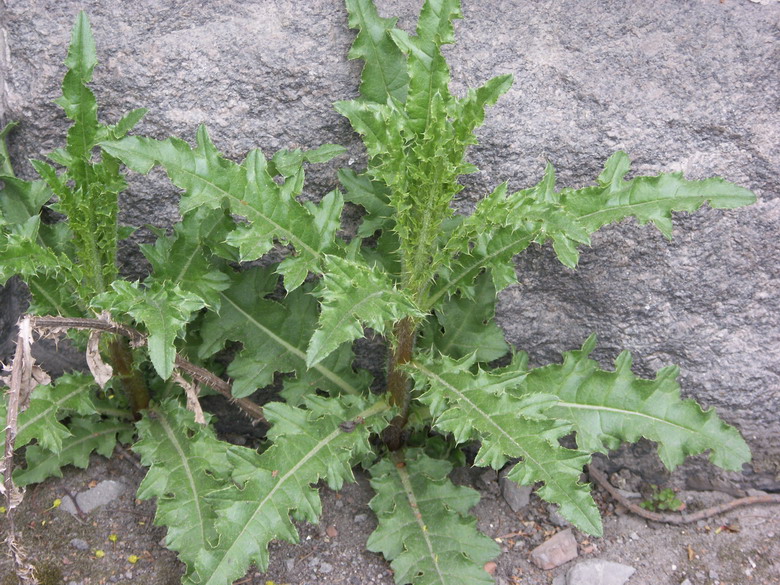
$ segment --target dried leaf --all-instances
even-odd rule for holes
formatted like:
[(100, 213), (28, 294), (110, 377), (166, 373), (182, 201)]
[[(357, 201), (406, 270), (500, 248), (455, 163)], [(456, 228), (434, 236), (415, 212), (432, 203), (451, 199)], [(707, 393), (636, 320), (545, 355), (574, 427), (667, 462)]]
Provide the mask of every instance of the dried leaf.
[(174, 370), (172, 375), (174, 381), (182, 387), (185, 391), (186, 396), (187, 408), (189, 410), (194, 414), (195, 422), (205, 426), (206, 420), (198, 399), (199, 390), (198, 389), (197, 382), (191, 382), (185, 379), (179, 372)]
[(94, 329), (90, 334), (86, 351), (86, 359), (89, 369), (98, 385), (103, 389), (113, 375), (113, 370), (111, 366), (104, 362), (100, 354), (99, 345), (102, 334), (102, 332)]

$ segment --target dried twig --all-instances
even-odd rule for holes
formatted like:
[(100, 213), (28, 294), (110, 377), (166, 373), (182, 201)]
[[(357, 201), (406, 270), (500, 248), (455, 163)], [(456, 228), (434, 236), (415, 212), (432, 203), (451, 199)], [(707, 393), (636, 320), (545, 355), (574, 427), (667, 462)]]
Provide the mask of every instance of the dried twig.
[(623, 506), (635, 514), (648, 520), (670, 524), (686, 524), (696, 522), (743, 506), (765, 504), (780, 504), (780, 494), (769, 494), (758, 496), (744, 497), (689, 514), (683, 512), (676, 514), (657, 513), (645, 509), (631, 502), (610, 484), (605, 474), (593, 465), (588, 465), (588, 474), (617, 501)]
[(33, 378), (34, 360), (31, 353), (32, 337), (31, 317), (25, 316), (19, 320), (16, 347), (9, 384), (6, 419), (4, 456), (2, 462), (3, 483), (0, 490), (5, 495), (7, 503), (6, 518), (8, 528), (7, 532), (6, 543), (14, 564), (14, 571), (23, 585), (37, 585), (38, 581), (35, 576), (35, 569), (27, 560), (26, 555), (17, 539), (14, 517), (14, 510), (23, 500), (23, 492), (13, 483), (13, 459), (16, 436), (18, 429), (18, 415), (29, 403), (30, 394), (36, 384)]
[[(63, 333), (70, 329), (76, 329), (108, 332), (124, 336), (129, 339), (134, 348), (146, 345), (146, 337), (140, 332), (133, 328), (109, 320), (81, 318), (46, 316), (30, 317), (33, 328), (53, 334)], [(261, 406), (246, 398), (235, 399), (232, 395), (231, 384), (222, 379), (205, 369), (193, 364), (178, 354), (175, 358), (175, 366), (190, 375), (193, 380), (211, 387), (234, 403), (253, 419), (257, 421), (265, 421)]]

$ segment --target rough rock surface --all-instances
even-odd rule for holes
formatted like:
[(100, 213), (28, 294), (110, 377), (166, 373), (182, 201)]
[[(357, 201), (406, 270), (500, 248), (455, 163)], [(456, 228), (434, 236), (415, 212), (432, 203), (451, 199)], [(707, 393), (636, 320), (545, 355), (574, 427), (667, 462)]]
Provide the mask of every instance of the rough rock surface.
[[(780, 264), (778, 177), (780, 167), (779, 60), (777, 36), (780, 4), (747, 1), (622, 3), (588, 0), (566, 5), (550, 0), (522, 3), (464, 1), (464, 20), (457, 25), (458, 44), (448, 49), (457, 92), (502, 72), (515, 74), (515, 86), (489, 114), (471, 158), (482, 170), (468, 179), (462, 203), (465, 208), (501, 180), (519, 189), (539, 180), (547, 158), (555, 164), (561, 186), (580, 186), (594, 181), (604, 160), (617, 148), (629, 152), (637, 173), (683, 170), (691, 179), (719, 175), (756, 191), (760, 203), (750, 208), (727, 212), (706, 210), (677, 218), (673, 243), (666, 242), (654, 229), (627, 222), (596, 234), (576, 273), (557, 264), (549, 248), (533, 249), (518, 259), (519, 284), (503, 293), (498, 318), (514, 343), (529, 352), (534, 365), (557, 360), (561, 350), (576, 348), (592, 331), (600, 336), (596, 357), (606, 365), (624, 348), (634, 352), (636, 370), (647, 375), (665, 364), (681, 365), (683, 393), (717, 409), (744, 432), (756, 456), (746, 482), (767, 489), (780, 487), (780, 399), (780, 315), (777, 310)], [(67, 124), (53, 100), (58, 95), (69, 31), (77, 11), (82, 7), (91, 15), (100, 61), (94, 84), (104, 120), (113, 121), (132, 107), (151, 109), (138, 131), (158, 138), (173, 134), (192, 141), (198, 124), (207, 123), (216, 144), (233, 159), (259, 145), (264, 151), (333, 142), (350, 146), (349, 163), (359, 167), (364, 160), (358, 141), (330, 104), (355, 95), (360, 64), (345, 60), (352, 37), (341, 0), (239, 0), (205, 3), (140, 0), (133, 2), (42, 0), (38, 2), (0, 2), (0, 55), (0, 122), (21, 121), (9, 147), (19, 175), (31, 177), (28, 160), (61, 145)], [(134, 178), (124, 201), (123, 222), (166, 226), (176, 219), (176, 190), (158, 175)], [(420, 0), (380, 1), (384, 15), (401, 15), (400, 26), (411, 29)], [(317, 197), (335, 185), (334, 165), (312, 169), (309, 195)], [(689, 474), (728, 483), (736, 478), (689, 464)], [(139, 274), (145, 266), (131, 249), (124, 255), (125, 271)], [(141, 229), (135, 239), (149, 239), (150, 231)]]
[(571, 529), (566, 529), (556, 534), (530, 552), (530, 557), (532, 562), (541, 569), (549, 570), (564, 564), (578, 556), (577, 542)]
[(637, 570), (630, 566), (618, 563), (596, 559), (590, 559), (577, 564), (569, 570), (566, 576), (566, 585), (624, 585)]

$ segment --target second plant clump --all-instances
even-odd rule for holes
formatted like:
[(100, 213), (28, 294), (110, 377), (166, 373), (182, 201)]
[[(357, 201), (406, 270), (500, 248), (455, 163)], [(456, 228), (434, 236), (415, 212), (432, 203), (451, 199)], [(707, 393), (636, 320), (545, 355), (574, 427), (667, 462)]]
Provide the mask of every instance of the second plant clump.
[[(449, 481), (452, 466), (465, 464), (461, 445), (478, 445), (473, 465), (499, 469), (516, 460), (508, 479), (532, 486), (579, 530), (600, 536), (602, 519), (581, 474), (592, 455), (644, 437), (657, 442), (661, 460), (672, 470), (688, 456), (708, 451), (712, 463), (736, 471), (751, 455), (738, 432), (691, 400), (680, 400), (677, 367), (663, 367), (651, 381), (634, 376), (630, 353), (620, 353), (611, 372), (589, 358), (597, 342), (593, 336), (555, 365), (530, 369), (526, 355), (509, 346), (493, 318), (497, 293), (517, 281), (512, 257), (533, 245), (550, 241), (560, 262), (574, 269), (580, 247), (600, 227), (631, 216), (671, 237), (671, 211), (739, 207), (754, 202), (753, 193), (722, 180), (686, 181), (679, 173), (628, 179), (629, 157), (620, 151), (608, 160), (594, 187), (557, 189), (552, 165), (537, 186), (512, 192), (505, 182), (481, 199), (471, 215), (455, 214), (450, 202), (462, 188), (458, 178), (476, 170), (464, 157), (486, 112), (512, 85), (511, 75), (500, 76), (458, 98), (449, 93), (449, 70), (440, 47), (454, 41), (453, 20), (461, 17), (458, 0), (427, 0), (413, 36), (379, 16), (371, 0), (347, 0), (350, 26), (358, 31), (349, 57), (364, 60), (359, 99), (335, 104), (363, 139), (369, 157), (366, 171), (340, 170), (341, 186), (315, 203), (297, 200), (304, 187), (304, 163), (324, 162), (344, 152), (337, 146), (278, 152), (270, 158), (253, 149), (240, 165), (222, 157), (201, 127), (195, 148), (180, 140), (126, 136), (145, 111), (137, 109), (114, 126), (100, 124), (89, 83), (97, 60), (87, 17), (81, 13), (74, 28), (60, 104), (73, 122), (66, 146), (33, 163), (42, 180), (29, 182), (14, 178), (3, 144), (0, 207), (0, 282), (19, 274), (33, 293), (32, 313), (73, 319), (27, 322), (53, 334), (69, 328), (102, 329), (74, 340), (85, 345), (94, 375), (71, 373), (34, 387), (27, 409), (11, 400), (1, 412), (15, 427), (9, 448), (25, 446), (26, 465), (13, 473), (17, 486), (42, 481), (68, 464), (84, 465), (93, 450), (108, 456), (118, 441), (131, 443), (149, 470), (137, 497), (157, 499), (156, 522), (168, 527), (166, 542), (187, 566), (184, 583), (230, 585), (252, 565), (267, 568), (269, 541), (298, 539), (293, 519), (317, 522), (320, 512), (318, 481), (338, 490), (359, 465), (369, 473), (376, 494), (370, 504), (380, 522), (366, 545), (389, 559), (397, 583), (465, 585), (493, 582), (482, 566), (500, 553), (497, 544), (479, 532), (469, 511), (479, 499), (477, 492)], [(117, 241), (130, 232), (117, 224), (117, 194), (126, 187), (119, 163), (142, 174), (159, 165), (181, 191), (181, 222), (142, 251), (153, 269), (143, 283), (121, 279), (116, 268)], [(220, 387), (217, 354), (237, 344), (241, 346), (226, 369), (233, 398), (270, 426), (262, 450), (221, 442), (197, 405), (198, 382)], [(354, 367), (353, 345), (368, 327), (385, 339), (389, 354), (382, 392), (371, 392), (372, 375)], [(343, 238), (340, 221), (345, 200), (365, 208), (356, 237)], [(246, 398), (272, 383), (276, 374), (284, 374), (279, 400), (258, 407)], [(57, 224), (41, 220), (47, 207), (65, 216)], [(266, 254), (281, 245), (289, 251), (273, 263)], [(564, 447), (560, 440), (573, 433), (577, 447)], [(3, 489), (13, 496), (15, 488), (8, 476)], [(265, 267), (241, 267), (262, 257)]]

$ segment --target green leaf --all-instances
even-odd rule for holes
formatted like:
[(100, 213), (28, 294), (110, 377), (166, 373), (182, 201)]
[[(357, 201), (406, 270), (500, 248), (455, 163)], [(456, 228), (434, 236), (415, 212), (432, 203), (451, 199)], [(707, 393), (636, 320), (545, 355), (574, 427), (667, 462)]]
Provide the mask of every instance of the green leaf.
[(78, 161), (71, 168), (80, 179), (88, 181), (88, 166), (83, 166), (88, 162), (98, 129), (97, 106), (95, 96), (86, 84), (91, 81), (94, 68), (97, 64), (96, 47), (86, 13), (81, 11), (72, 30), (71, 41), (65, 65), (69, 68), (62, 85), (63, 95), (55, 101), (65, 110), (66, 116), (75, 122), (68, 131), (67, 152)]
[(388, 189), (381, 183), (372, 180), (364, 174), (358, 176), (352, 169), (340, 169), (338, 173), (339, 180), (346, 190), (344, 197), (345, 201), (351, 202), (362, 206), (367, 211), (358, 230), (358, 236), (366, 238), (370, 236), (380, 229), (386, 230), (392, 228), (393, 209), (389, 204)]
[[(100, 143), (103, 148), (135, 171), (147, 174), (156, 164), (163, 167), (175, 185), (185, 190), (180, 206), (183, 215), (196, 207), (219, 208), (226, 201), (231, 212), (246, 219), (247, 223), (239, 225), (227, 238), (227, 242), (239, 249), (241, 261), (255, 260), (271, 250), (275, 242), (293, 245), (297, 256), (281, 262), (280, 273), (292, 275), (286, 281), (286, 288), (291, 291), (302, 283), (307, 272), (318, 272), (322, 255), (334, 246), (343, 202), (337, 191), (327, 196), (319, 206), (302, 204), (294, 198), (301, 193), (303, 182), (302, 155), (294, 157), (298, 164), (288, 169), (289, 159), (282, 157), (285, 179), (280, 185), (275, 182), (265, 158), (259, 150), (252, 150), (241, 165), (223, 158), (212, 143), (204, 126), (198, 129), (196, 149), (191, 149), (187, 143), (175, 138), (159, 141), (146, 138), (127, 137), (119, 141), (107, 141)], [(314, 154), (314, 159), (322, 159), (336, 152), (330, 146), (322, 153)]]
[(418, 21), (416, 37), (410, 37), (402, 31), (395, 29), (391, 31), (391, 36), (400, 49), (408, 54), (409, 88), (405, 105), (410, 127), (416, 133), (424, 132), (432, 121), (441, 115), (436, 110), (435, 102), (438, 95), (446, 104), (450, 98), (449, 88), (449, 68), (440, 49), (442, 44), (454, 43), (453, 19), (462, 18), (459, 0), (427, 0), (423, 6)]
[(284, 386), (294, 395), (299, 395), (304, 386), (336, 393), (359, 394), (367, 387), (366, 373), (356, 374), (351, 367), (355, 357), (350, 347), (336, 351), (338, 355), (318, 363), (309, 370), (306, 365), (306, 347), (317, 320), (317, 304), (308, 287), (297, 289), (279, 301), (263, 298), (275, 291), (278, 278), (267, 269), (253, 268), (232, 275), (232, 286), (220, 294), (220, 312), (209, 312), (205, 318), (201, 330), (202, 344), (199, 350), (200, 357), (205, 358), (222, 349), (227, 341), (241, 341), (245, 346), (228, 367), (228, 374), (234, 378), (233, 395), (237, 397), (248, 396), (258, 389), (271, 383), (276, 372), (296, 374), (294, 379), (284, 379)]
[(177, 285), (167, 282), (155, 282), (147, 288), (140, 288), (138, 284), (117, 279), (112, 285), (113, 290), (96, 297), (92, 303), (95, 308), (113, 311), (123, 311), (137, 321), (144, 324), (149, 333), (147, 344), (150, 358), (158, 375), (165, 380), (169, 378), (173, 370), (176, 352), (175, 339), (184, 332), (184, 327), (192, 318), (194, 313), (205, 306), (205, 301), (191, 292), (184, 291)]
[(190, 292), (204, 300), (208, 307), (218, 308), (220, 300), (220, 292), (230, 287), (230, 277), (223, 271), (225, 263), (212, 254), (208, 244), (216, 240), (224, 239), (233, 224), (223, 210), (199, 208), (186, 215), (181, 222), (175, 225), (173, 235), (168, 237), (162, 236), (158, 238), (154, 245), (141, 245), (141, 251), (153, 267), (153, 275), (145, 281), (149, 284), (166, 281), (177, 283), (182, 290)]
[(399, 320), (407, 316), (423, 316), (412, 301), (403, 293), (395, 288), (389, 276), (377, 267), (370, 267), (363, 263), (328, 255), (325, 265), (325, 272), (317, 294), (321, 298), (322, 308), (317, 329), (311, 339), (307, 352), (307, 365), (311, 367), (325, 358), (341, 344), (362, 337), (364, 325), (372, 328), (381, 334), (386, 330), (386, 324)]
[(3, 188), (0, 192), (0, 224), (22, 224), (40, 213), (41, 209), (52, 197), (52, 193), (44, 181), (26, 181), (4, 174), (0, 178), (3, 184)]
[(166, 547), (179, 553), (180, 559), (188, 565), (187, 576), (193, 579), (194, 565), (199, 555), (219, 539), (215, 525), (217, 516), (207, 497), (229, 485), (229, 468), (226, 457), (230, 445), (216, 439), (210, 427), (195, 423), (193, 415), (175, 400), (170, 400), (147, 412), (144, 418), (137, 424), (140, 440), (132, 448), (141, 455), (142, 464), (151, 468), (138, 488), (138, 499), (156, 499), (157, 507), (154, 524), (167, 526)]
[(460, 292), (468, 297), (473, 295), (473, 282), (483, 270), (489, 270), (496, 291), (500, 291), (517, 281), (513, 257), (527, 248), (534, 240), (538, 232), (533, 224), (526, 227), (516, 228), (512, 226), (498, 228), (475, 235), (470, 247), (457, 255), (455, 260), (439, 269), (439, 276), (432, 289), (430, 295), (423, 303), (423, 307), (433, 307), (444, 296)]
[[(15, 445), (18, 448), (34, 441), (46, 451), (58, 453), (63, 449), (63, 443), (71, 436), (71, 431), (59, 421), (66, 414), (88, 415), (97, 413), (90, 392), (96, 387), (90, 375), (82, 374), (65, 374), (57, 379), (53, 384), (37, 386), (32, 393), (29, 405), (19, 416)], [(5, 427), (6, 401), (1, 401), (0, 406), (0, 423)], [(0, 448), (5, 445), (5, 435), (3, 432), (0, 436)]]
[(15, 121), (11, 121), (4, 126), (0, 131), (0, 176), (9, 177), (14, 177), (14, 171), (11, 163), (7, 145), (7, 136), (20, 124)]
[(519, 392), (554, 394), (560, 400), (545, 414), (569, 421), (574, 425), (579, 449), (606, 453), (624, 442), (634, 442), (643, 437), (658, 443), (659, 457), (671, 471), (688, 456), (710, 451), (710, 461), (721, 468), (738, 471), (750, 460), (749, 448), (736, 429), (724, 423), (711, 408), (705, 411), (693, 400), (681, 400), (677, 367), (661, 368), (654, 380), (639, 379), (631, 371), (632, 359), (628, 352), (621, 353), (615, 361), (615, 372), (601, 370), (596, 362), (588, 358), (596, 343), (595, 335), (590, 337), (581, 350), (564, 353), (564, 363), (531, 370)]
[(3, 260), (0, 266), (0, 285), (4, 285), (10, 277), (17, 275), (28, 277), (56, 270), (60, 264), (58, 257), (48, 248), (39, 243), (40, 216), (36, 215), (31, 217), (25, 223), (7, 226), (3, 233), (4, 238), (0, 242), (0, 256)]
[(349, 15), (349, 27), (359, 31), (348, 55), (349, 59), (363, 59), (364, 63), (361, 79), (360, 94), (363, 99), (382, 104), (386, 103), (389, 97), (403, 102), (406, 97), (408, 78), (406, 67), (406, 60), (396, 44), (390, 39), (389, 32), (395, 27), (397, 19), (380, 18), (372, 0), (347, 0), (346, 4)]
[(455, 485), (447, 478), (453, 467), (448, 461), (429, 458), (421, 449), (408, 449), (405, 454), (396, 451), (391, 460), (383, 459), (371, 468), (371, 485), (377, 494), (369, 504), (380, 522), (366, 544), (369, 550), (382, 553), (391, 563), (396, 583), (419, 585), (454, 585), (491, 584), (495, 581), (483, 568), (484, 564), (500, 554), (499, 546), (476, 529), (476, 521), (468, 512), (479, 500), (479, 494), (470, 488)]
[(548, 394), (537, 394), (519, 398), (510, 391), (519, 385), (525, 377), (522, 360), (495, 373), (479, 371), (475, 374), (470, 371), (473, 360), (468, 359), (457, 362), (448, 358), (415, 362), (412, 375), (420, 386), (428, 385), (428, 389), (419, 400), (428, 405), (435, 417), (434, 428), (451, 433), (457, 442), (479, 439), (482, 444), (475, 461), (475, 465), (488, 465), (497, 469), (504, 465), (508, 458), (522, 458), (507, 477), (520, 484), (529, 485), (539, 482), (545, 484), (537, 490), (539, 496), (560, 506), (560, 512), (581, 530), (596, 535), (602, 534), (601, 518), (587, 485), (579, 483), (580, 475), (591, 457), (587, 452), (567, 449), (560, 445), (559, 440), (571, 432), (572, 427), (569, 423), (544, 416), (543, 411), (556, 403), (555, 397)]
[[(204, 585), (229, 585), (244, 574), (252, 562), (263, 572), (268, 566), (267, 544), (272, 540), (281, 539), (296, 543), (298, 536), (289, 514), (294, 512), (297, 518), (313, 522), (318, 520), (321, 504), (314, 484), (325, 478), (332, 489), (340, 489), (344, 481), (354, 481), (351, 467), (353, 459), (372, 450), (367, 437), (387, 423), (382, 415), (389, 409), (383, 401), (370, 404), (357, 397), (324, 398), (311, 396), (307, 401), (308, 410), (279, 403), (266, 403), (264, 411), (272, 426), (268, 436), (274, 444), (260, 456), (252, 449), (231, 447), (227, 453), (233, 472), (233, 480), (238, 484), (215, 493), (206, 499), (216, 510), (218, 517), (216, 529), (220, 536), (219, 541), (199, 555), (196, 564), (197, 574)], [(356, 422), (354, 429), (344, 430), (341, 425), (350, 421)]]
[(476, 361), (489, 362), (505, 355), (509, 350), (502, 331), (494, 322), (496, 292), (489, 274), (484, 273), (478, 278), (471, 297), (455, 296), (439, 304), (435, 310), (435, 321), (429, 320), (426, 327), (422, 329), (422, 337), (418, 342), (418, 348), (423, 349), (434, 347), (443, 354), (458, 359), (474, 353)]
[(111, 456), (118, 441), (129, 442), (133, 432), (133, 426), (129, 422), (118, 420), (103, 420), (79, 417), (71, 419), (68, 424), (69, 436), (63, 438), (61, 446), (57, 451), (51, 451), (39, 445), (29, 445), (25, 451), (26, 467), (15, 469), (14, 480), (17, 485), (24, 486), (40, 482), (50, 477), (62, 477), (62, 468), (70, 464), (83, 469), (88, 467), (91, 453), (97, 453), (105, 457)]
[(638, 177), (627, 181), (623, 179), (630, 166), (628, 156), (623, 152), (616, 152), (607, 162), (604, 170), (599, 177), (599, 186), (577, 190), (565, 189), (560, 192), (561, 202), (569, 211), (577, 216), (581, 225), (592, 232), (609, 223), (615, 222), (630, 216), (635, 217), (642, 224), (652, 221), (665, 237), (671, 239), (671, 211), (695, 211), (705, 203), (714, 208), (730, 209), (755, 203), (755, 195), (750, 191), (719, 178), (713, 178), (697, 181), (686, 181), (679, 172), (649, 177)]

